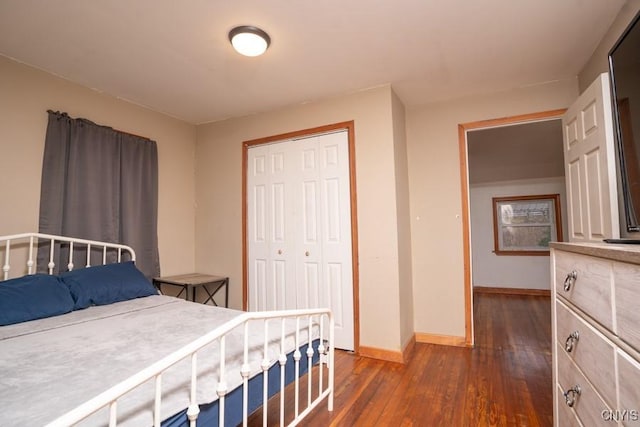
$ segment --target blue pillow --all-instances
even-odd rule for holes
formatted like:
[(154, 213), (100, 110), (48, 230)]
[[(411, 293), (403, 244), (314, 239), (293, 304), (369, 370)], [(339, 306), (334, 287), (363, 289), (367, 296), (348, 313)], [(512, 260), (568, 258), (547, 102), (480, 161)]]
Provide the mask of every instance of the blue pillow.
[(2, 326), (63, 314), (72, 311), (74, 302), (68, 288), (57, 276), (42, 274), (34, 274), (0, 282), (0, 325)]
[(91, 305), (104, 305), (136, 298), (157, 294), (156, 290), (147, 278), (136, 267), (132, 261), (109, 264), (83, 268), (63, 273), (60, 276), (63, 282), (68, 286), (75, 303), (74, 310), (87, 308)]

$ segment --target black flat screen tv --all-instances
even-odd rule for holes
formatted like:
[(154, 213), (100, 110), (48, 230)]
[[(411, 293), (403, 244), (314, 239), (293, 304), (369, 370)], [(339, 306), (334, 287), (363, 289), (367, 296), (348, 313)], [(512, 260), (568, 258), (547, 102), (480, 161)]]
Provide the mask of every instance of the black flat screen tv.
[(609, 73), (611, 80), (612, 98), (616, 139), (617, 169), (621, 218), (621, 237), (631, 237), (636, 239), (640, 237), (640, 13), (638, 13), (613, 47), (609, 53)]

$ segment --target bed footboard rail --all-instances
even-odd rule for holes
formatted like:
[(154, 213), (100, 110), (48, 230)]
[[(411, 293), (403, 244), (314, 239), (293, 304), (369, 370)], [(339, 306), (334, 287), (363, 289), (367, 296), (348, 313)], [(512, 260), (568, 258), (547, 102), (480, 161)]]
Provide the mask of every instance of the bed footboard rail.
[[(248, 392), (251, 368), (250, 351), (249, 332), (249, 325), (256, 321), (264, 323), (264, 341), (259, 375), (263, 377), (263, 390), (262, 409), (264, 426), (273, 424), (274, 419), (278, 419), (280, 425), (296, 425), (325, 400), (329, 411), (333, 411), (334, 381), (334, 318), (330, 309), (304, 309), (277, 311), (243, 313), (190, 343), (51, 422), (47, 427), (58, 427), (74, 425), (102, 409), (109, 408), (109, 427), (118, 426), (118, 400), (148, 381), (153, 380), (155, 392), (149, 399), (153, 414), (153, 425), (160, 427), (162, 420), (162, 377), (171, 367), (184, 360), (190, 360), (191, 369), (189, 406), (186, 413), (191, 427), (195, 427), (200, 411), (197, 398), (198, 384), (198, 364), (212, 363), (208, 360), (198, 361), (198, 353), (205, 347), (217, 342), (220, 355), (217, 368), (218, 426), (226, 426), (225, 399), (230, 390), (226, 383), (229, 378), (227, 370), (227, 335), (236, 328), (244, 328), (243, 361), (240, 371), (242, 394), (242, 425), (246, 427), (249, 416)], [(285, 348), (285, 335), (295, 337), (294, 351), (288, 359)], [(287, 363), (293, 363), (295, 375), (293, 381), (287, 385), (284, 368)], [(268, 383), (279, 382), (278, 397), (270, 397), (268, 390)], [(293, 399), (293, 412), (286, 413), (285, 398)], [(279, 343), (279, 351), (274, 364), (272, 347), (274, 340)], [(306, 377), (301, 375), (301, 363), (304, 358), (308, 359)], [(279, 328), (280, 337), (274, 337), (272, 332), (274, 321)], [(275, 365), (280, 364), (279, 376), (269, 369)], [(295, 321), (295, 331), (285, 330), (287, 320), (289, 326)], [(274, 399), (280, 403), (275, 408)]]
[[(98, 249), (101, 253), (101, 264), (108, 263), (107, 254), (115, 253), (116, 262), (122, 262), (124, 255), (134, 262), (136, 258), (135, 251), (127, 245), (40, 233), (23, 233), (4, 236), (0, 236), (0, 254), (4, 245), (4, 253), (2, 266), (3, 276), (2, 280), (9, 280), (12, 267), (12, 249), (22, 249), (20, 255), (16, 255), (19, 259), (18, 264), (24, 267), (24, 271), (18, 271), (17, 276), (36, 273), (36, 259), (38, 255), (38, 249), (41, 244), (49, 244), (49, 250), (47, 258), (46, 272), (53, 275), (56, 267), (57, 252), (61, 244), (66, 245), (68, 249), (67, 263), (65, 267), (69, 270), (73, 270), (77, 262), (83, 262), (85, 267), (92, 265), (92, 252)], [(76, 254), (80, 252), (86, 253), (82, 260), (77, 260)]]

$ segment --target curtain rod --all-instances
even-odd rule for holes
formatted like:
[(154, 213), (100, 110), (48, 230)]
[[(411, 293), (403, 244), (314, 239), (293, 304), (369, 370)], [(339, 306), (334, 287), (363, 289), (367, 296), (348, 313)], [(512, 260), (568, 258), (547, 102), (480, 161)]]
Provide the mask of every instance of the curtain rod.
[(55, 111), (51, 110), (46, 111), (51, 114), (56, 114), (63, 117), (66, 117), (72, 120), (78, 120), (90, 123), (94, 125), (110, 129), (117, 132), (127, 135), (143, 139), (150, 141), (154, 141), (152, 139), (147, 137), (128, 132), (113, 128), (113, 127), (98, 124), (90, 120), (83, 118), (73, 118), (69, 116), (66, 112)]

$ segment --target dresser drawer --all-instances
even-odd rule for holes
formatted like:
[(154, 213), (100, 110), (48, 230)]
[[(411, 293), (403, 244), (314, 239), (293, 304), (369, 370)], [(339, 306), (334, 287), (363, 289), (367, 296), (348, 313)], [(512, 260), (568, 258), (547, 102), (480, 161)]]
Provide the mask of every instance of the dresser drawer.
[(590, 384), (577, 368), (575, 364), (570, 360), (560, 344), (557, 344), (558, 384), (562, 390), (558, 396), (558, 405), (567, 405), (566, 400), (562, 393), (578, 385), (581, 391), (580, 395), (575, 398), (573, 409), (582, 423), (587, 426), (611, 426), (611, 422), (605, 421), (602, 415), (603, 411), (611, 409), (598, 395)]
[[(559, 349), (577, 365), (588, 379), (611, 406), (615, 406), (616, 398), (615, 365), (614, 363), (615, 355), (614, 345), (601, 334), (585, 322), (560, 302), (556, 302), (557, 336)], [(569, 338), (571, 334), (577, 333), (578, 339)], [(567, 342), (570, 346), (567, 351)]]
[[(556, 294), (568, 300), (586, 312), (604, 326), (612, 331), (613, 325), (612, 298), (612, 261), (571, 253), (557, 251), (555, 255), (556, 266), (555, 271), (555, 286)], [(564, 289), (566, 282), (569, 286), (569, 290)], [(575, 271), (575, 280), (570, 278)]]
[(613, 264), (614, 274), (616, 309), (617, 335), (640, 352), (640, 266), (616, 262)]
[(640, 363), (634, 360), (627, 354), (619, 349), (616, 355), (618, 364), (619, 374), (619, 379), (620, 405), (617, 409), (619, 410), (618, 414), (623, 417), (622, 424), (626, 426), (640, 426)]
[(581, 424), (576, 415), (572, 409), (566, 405), (565, 399), (563, 395), (563, 390), (556, 384), (557, 392), (557, 400), (556, 404), (557, 412), (556, 416), (558, 418), (554, 420), (554, 425), (560, 427), (583, 427), (582, 422)]

